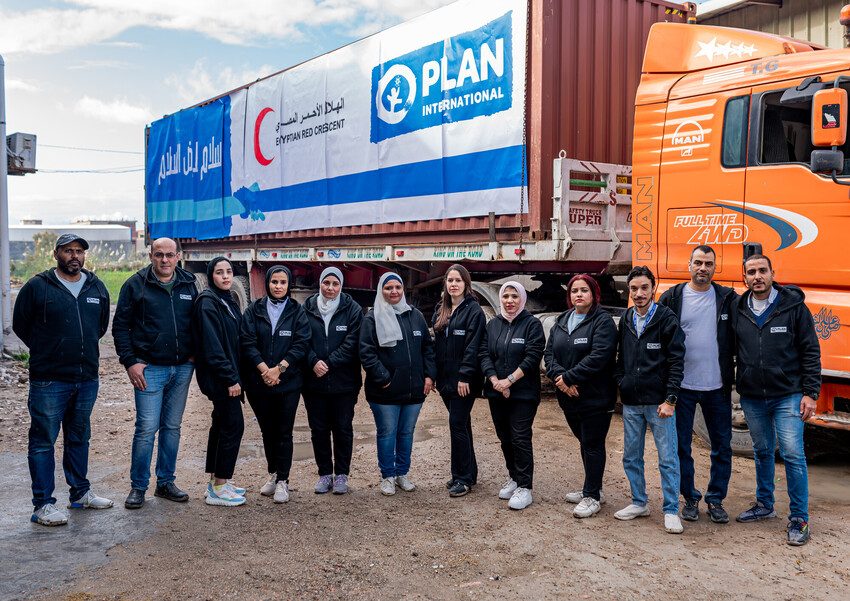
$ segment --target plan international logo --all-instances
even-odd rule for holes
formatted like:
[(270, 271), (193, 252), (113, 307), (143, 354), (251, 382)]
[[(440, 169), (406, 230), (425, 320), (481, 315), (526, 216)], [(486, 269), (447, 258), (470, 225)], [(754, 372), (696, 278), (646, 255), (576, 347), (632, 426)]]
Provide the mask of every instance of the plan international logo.
[(512, 12), (508, 13), (474, 31), (466, 32), (419, 49), (374, 67), (372, 71), (371, 135), (370, 139), (373, 143), (426, 128), (494, 114), (509, 109), (512, 105)]

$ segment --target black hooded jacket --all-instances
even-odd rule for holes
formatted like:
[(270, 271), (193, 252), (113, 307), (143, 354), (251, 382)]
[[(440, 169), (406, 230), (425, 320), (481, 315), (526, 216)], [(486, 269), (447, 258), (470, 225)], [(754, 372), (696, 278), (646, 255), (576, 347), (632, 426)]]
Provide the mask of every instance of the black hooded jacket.
[(86, 280), (77, 299), (60, 281), (52, 268), (34, 276), (21, 289), (14, 304), (13, 330), (28, 348), (30, 353), (29, 366), (30, 380), (43, 381), (79, 382), (98, 378), (99, 352), (99, 340), (107, 331), (110, 313), (110, 303), (108, 291), (102, 282), (91, 272), (83, 270)]
[[(540, 363), (545, 347), (545, 337), (542, 323), (524, 308), (510, 323), (500, 315), (488, 321), (479, 351), (479, 359), (485, 378), (485, 387), (484, 392), (488, 399), (510, 401), (540, 401)], [(507, 400), (501, 393), (494, 390), (489, 380), (492, 375), (502, 380), (518, 368), (522, 369), (524, 376), (510, 386), (510, 396)]]
[(195, 362), (197, 383), (202, 393), (211, 399), (220, 399), (229, 397), (228, 388), (241, 383), (239, 371), (239, 332), (241, 316), (237, 310), (214, 290), (208, 289), (200, 293), (195, 301), (192, 316), (192, 332), (196, 347)]
[(737, 298), (732, 310), (737, 342), (737, 374), (736, 389), (739, 394), (746, 397), (761, 399), (781, 397), (799, 393), (814, 397), (819, 396), (821, 385), (821, 367), (819, 342), (815, 331), (813, 317), (804, 302), (805, 296), (800, 288), (790, 285), (783, 286), (773, 283), (778, 292), (773, 310), (761, 327), (757, 325), (755, 317), (749, 307), (750, 291)]
[(615, 369), (618, 338), (616, 326), (612, 316), (596, 304), (570, 334), (568, 330), (568, 321), (572, 310), (562, 313), (551, 330), (544, 355), (546, 374), (554, 384), (558, 376), (562, 376), (567, 385), (577, 385), (579, 397), (571, 397), (556, 388), (556, 394), (559, 402), (564, 409), (577, 412), (613, 409), (616, 403), (616, 385), (612, 376)]
[(193, 274), (181, 268), (176, 268), (174, 276), (176, 280), (170, 293), (160, 284), (152, 267), (148, 265), (129, 278), (121, 288), (112, 326), (113, 339), (121, 363), (126, 369), (137, 363), (167, 366), (183, 364), (194, 354), (190, 322), (194, 300), (198, 295)]
[[(310, 328), (303, 307), (290, 297), (285, 301), (287, 302), (273, 330), (267, 310), (268, 296), (251, 303), (244, 314), (241, 327), (241, 342), (243, 361), (243, 382), (247, 391), (283, 393), (299, 391), (303, 383), (303, 364), (310, 345)], [(275, 366), (285, 359), (289, 366), (280, 376), (280, 383), (272, 387), (266, 386), (257, 368), (259, 364), (265, 362), (270, 369)]]
[[(362, 379), (358, 348), (361, 323), (363, 318), (362, 308), (348, 294), (341, 292), (339, 305), (330, 322), (327, 334), (324, 322), (318, 309), (318, 293), (308, 298), (304, 305), (305, 311), (311, 330), (311, 342), (304, 370), (305, 374), (304, 393), (330, 395), (358, 393), (362, 385)], [(320, 359), (330, 367), (328, 373), (320, 378), (315, 375), (313, 368)]]
[[(485, 333), (486, 319), (482, 309), (474, 297), (467, 296), (453, 312), (444, 330), (435, 333), (435, 346), (437, 377), (436, 383), (438, 391), (445, 399), (458, 397), (457, 387), (459, 382), (464, 382), (470, 385), (470, 397), (474, 398), (482, 395), (483, 377), (478, 356), (481, 340)], [(436, 324), (440, 309), (438, 304), (434, 314), (433, 324)]]
[(618, 337), (619, 341), (616, 368), (616, 378), (621, 394), (621, 400), (624, 405), (659, 405), (670, 395), (678, 395), (684, 371), (685, 336), (673, 311), (662, 305), (656, 305), (656, 311), (650, 322), (646, 324), (641, 337), (637, 336), (633, 320), (634, 308), (629, 308), (620, 320)]
[[(718, 356), (723, 387), (726, 392), (730, 391), (734, 383), (735, 375), (735, 367), (734, 360), (736, 344), (734, 331), (732, 326), (731, 311), (732, 304), (738, 296), (734, 289), (711, 282), (716, 295), (716, 309)], [(681, 322), (683, 291), (687, 283), (680, 283), (665, 291), (657, 303), (671, 308)]]
[(362, 319), (359, 346), (360, 358), (366, 373), (365, 391), (367, 400), (372, 403), (381, 404), (415, 404), (424, 402), (424, 381), (427, 376), (434, 381), (436, 374), (433, 344), (426, 320), (418, 309), (412, 309), (396, 316), (401, 328), (403, 340), (399, 341), (392, 348), (379, 346), (373, 310)]

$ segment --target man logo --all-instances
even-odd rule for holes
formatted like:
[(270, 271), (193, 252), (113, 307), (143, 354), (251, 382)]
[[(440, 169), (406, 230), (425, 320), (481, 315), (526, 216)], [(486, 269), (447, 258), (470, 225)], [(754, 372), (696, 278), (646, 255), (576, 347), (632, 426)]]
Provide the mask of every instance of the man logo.
[(417, 90), (416, 78), (410, 68), (402, 64), (396, 64), (390, 67), (379, 81), (375, 101), (378, 118), (387, 123), (392, 125), (400, 123), (407, 115), (416, 98)]
[(694, 146), (703, 144), (705, 140), (705, 133), (702, 127), (698, 122), (692, 120), (688, 120), (683, 122), (677, 127), (672, 136), (671, 143), (673, 147), (681, 149), (681, 156), (685, 157), (693, 155)]

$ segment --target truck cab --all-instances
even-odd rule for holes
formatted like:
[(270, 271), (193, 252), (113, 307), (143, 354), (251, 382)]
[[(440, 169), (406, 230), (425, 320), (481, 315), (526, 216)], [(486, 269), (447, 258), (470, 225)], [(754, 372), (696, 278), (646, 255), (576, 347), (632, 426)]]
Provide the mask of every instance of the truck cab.
[(651, 27), (636, 102), (633, 162), (633, 264), (650, 266), (660, 278), (659, 291), (689, 278), (688, 261), (692, 248), (705, 243), (717, 252), (716, 282), (743, 290), (742, 261), (749, 254), (760, 252), (772, 258), (777, 281), (802, 287), (820, 339), (824, 383), (812, 424), (850, 430), (850, 254), (844, 244), (850, 228), (850, 145), (847, 140), (847, 91), (850, 87), (850, 49), (828, 50), (813, 44), (770, 34), (721, 27), (659, 23)]

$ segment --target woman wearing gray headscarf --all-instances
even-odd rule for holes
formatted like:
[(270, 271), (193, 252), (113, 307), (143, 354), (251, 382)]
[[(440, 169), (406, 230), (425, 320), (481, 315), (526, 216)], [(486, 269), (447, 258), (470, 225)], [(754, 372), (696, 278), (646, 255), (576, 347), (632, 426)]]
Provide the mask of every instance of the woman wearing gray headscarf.
[(353, 447), (353, 425), (354, 409), (362, 383), (361, 369), (358, 353), (358, 343), (363, 310), (350, 296), (342, 291), (344, 279), (342, 272), (335, 267), (328, 267), (320, 274), (320, 291), (307, 299), (304, 306), (311, 330), (311, 346), (308, 350), (303, 391), (319, 478), (314, 490), (318, 495), (331, 491), (335, 494), (345, 494), (349, 491), (348, 480)]
[(394, 495), (397, 486), (408, 493), (416, 488), (408, 477), (415, 425), (425, 398), (432, 389), (436, 371), (434, 349), (427, 322), (421, 312), (406, 303), (401, 277), (391, 271), (380, 278), (373, 309), (364, 317), (360, 335), (360, 358), (366, 373), (365, 393), (376, 422), (378, 462), (382, 478), (380, 488), (383, 495)]

